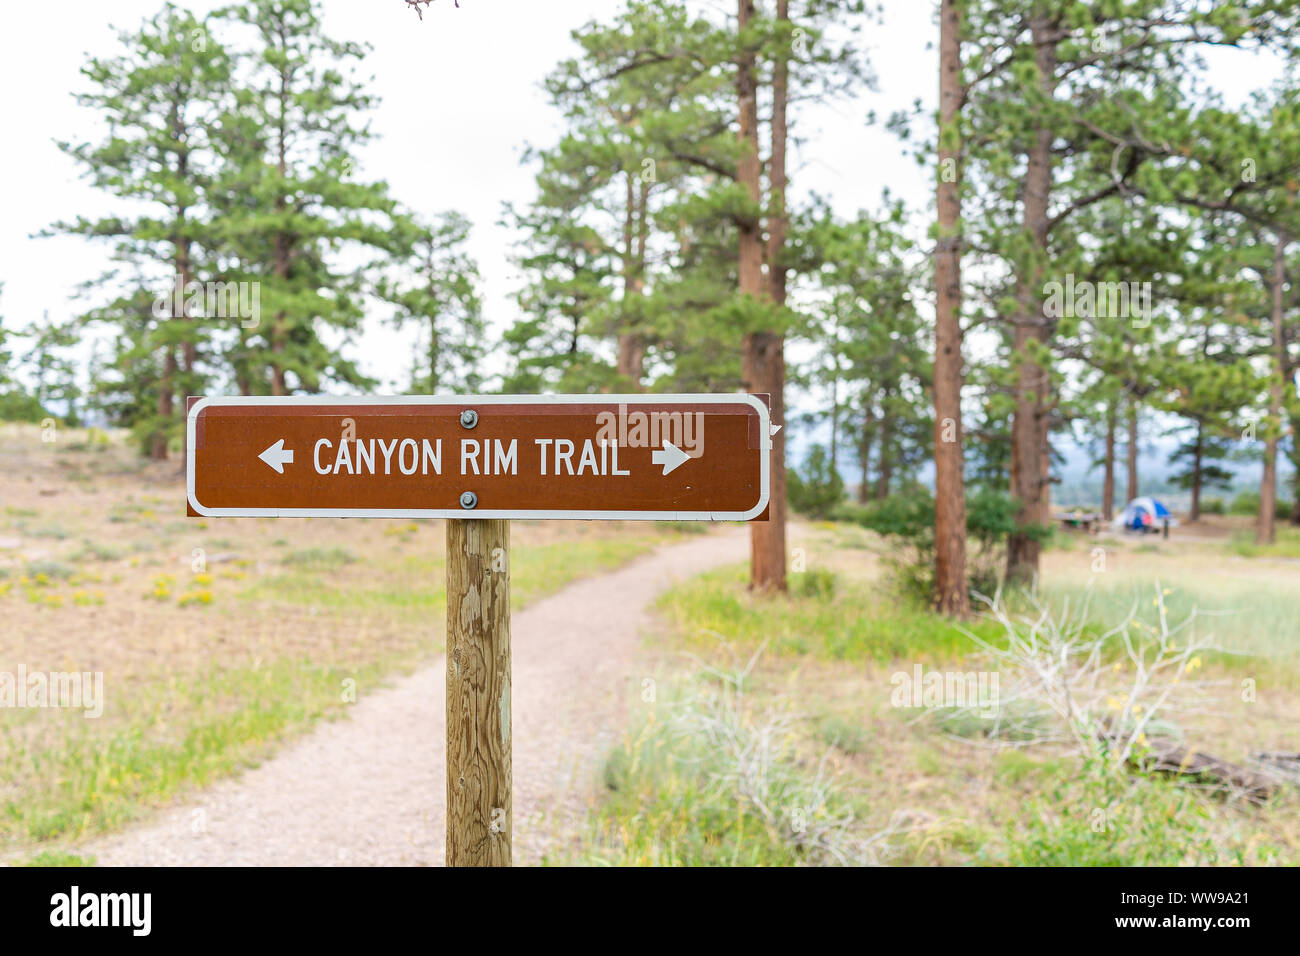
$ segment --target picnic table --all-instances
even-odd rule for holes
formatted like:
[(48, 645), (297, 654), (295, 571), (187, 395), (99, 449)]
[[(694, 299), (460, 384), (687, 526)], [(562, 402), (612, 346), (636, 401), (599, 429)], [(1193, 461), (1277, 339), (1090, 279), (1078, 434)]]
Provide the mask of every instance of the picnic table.
[(1055, 518), (1060, 521), (1063, 528), (1069, 530), (1080, 530), (1087, 534), (1098, 534), (1104, 519), (1100, 512), (1090, 512), (1074, 511), (1058, 513)]

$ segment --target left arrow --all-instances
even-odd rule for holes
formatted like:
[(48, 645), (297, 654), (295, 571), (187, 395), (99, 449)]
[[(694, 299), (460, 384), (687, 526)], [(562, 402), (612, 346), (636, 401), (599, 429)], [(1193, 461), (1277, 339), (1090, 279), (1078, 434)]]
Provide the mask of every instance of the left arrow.
[(284, 449), (284, 439), (280, 439), (261, 453), (258, 457), (277, 472), (282, 474), (284, 464), (294, 462), (294, 451)]

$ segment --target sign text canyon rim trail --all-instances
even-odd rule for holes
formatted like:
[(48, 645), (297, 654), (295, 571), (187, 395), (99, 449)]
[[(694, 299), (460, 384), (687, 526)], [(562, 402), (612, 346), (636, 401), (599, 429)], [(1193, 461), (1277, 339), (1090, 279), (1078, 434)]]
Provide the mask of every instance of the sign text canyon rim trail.
[(763, 518), (769, 499), (772, 424), (764, 396), (737, 394), (324, 397), (321, 396), (192, 398), (187, 419), (187, 494), (190, 513), (197, 516), (471, 518), (748, 521)]

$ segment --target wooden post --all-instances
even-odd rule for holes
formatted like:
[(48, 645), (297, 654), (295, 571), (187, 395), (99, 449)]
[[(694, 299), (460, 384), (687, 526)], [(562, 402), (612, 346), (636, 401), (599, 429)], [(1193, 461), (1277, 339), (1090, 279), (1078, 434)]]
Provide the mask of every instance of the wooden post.
[(452, 519), (447, 521), (446, 576), (447, 615), (446, 642), (446, 763), (447, 795), (446, 818), (446, 864), (450, 866), (511, 866), (512, 823), (511, 657), (510, 644), (509, 526), (508, 520)]

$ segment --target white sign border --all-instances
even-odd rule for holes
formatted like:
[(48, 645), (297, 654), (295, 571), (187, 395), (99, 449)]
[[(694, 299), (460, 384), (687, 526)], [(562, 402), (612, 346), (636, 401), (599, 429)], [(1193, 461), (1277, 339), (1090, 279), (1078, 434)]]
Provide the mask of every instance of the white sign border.
[(745, 404), (755, 409), (759, 417), (760, 439), (771, 449), (771, 427), (769, 409), (757, 396), (748, 394), (633, 394), (555, 395), (362, 396), (233, 396), (200, 398), (187, 414), (187, 499), (190, 507), (201, 517), (332, 517), (377, 518), (513, 519), (707, 521), (750, 521), (769, 507), (771, 454), (760, 455), (760, 501), (752, 508), (744, 512), (585, 511), (557, 510), (441, 509), (245, 508), (208, 508), (198, 503), (194, 489), (197, 416), (205, 407), (286, 405), (294, 406), (404, 405), (473, 406), (512, 404), (596, 405)]

